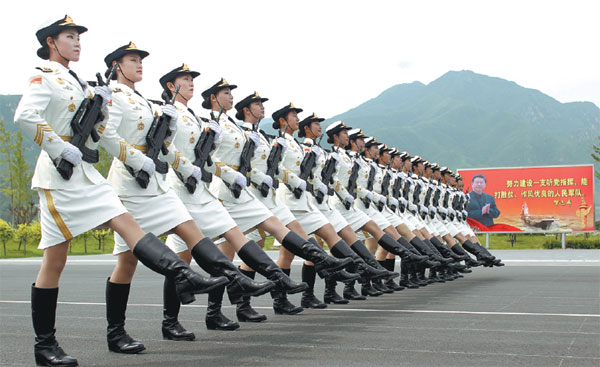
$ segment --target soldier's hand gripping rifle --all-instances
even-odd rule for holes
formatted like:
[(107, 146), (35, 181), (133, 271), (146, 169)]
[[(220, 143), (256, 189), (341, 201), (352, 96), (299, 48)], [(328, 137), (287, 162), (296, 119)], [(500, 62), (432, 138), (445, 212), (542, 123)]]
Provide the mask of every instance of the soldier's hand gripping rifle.
[[(333, 178), (333, 174), (335, 173), (336, 165), (336, 160), (332, 157), (330, 157), (325, 164), (325, 165), (321, 172), (321, 179), (324, 184), (328, 187), (328, 195), (333, 195), (333, 190), (329, 186), (329, 185), (334, 183)], [(325, 196), (322, 191), (316, 191), (315, 198), (320, 205), (323, 201)]]
[[(97, 163), (99, 159), (99, 151), (88, 148), (85, 144), (91, 135), (93, 142), (98, 142), (100, 137), (95, 129), (96, 124), (105, 118), (102, 112), (103, 98), (99, 95), (95, 95), (91, 98), (84, 98), (77, 111), (73, 117), (70, 123), (73, 133), (71, 140), (71, 144), (77, 147), (82, 153), (82, 160), (91, 163)], [(56, 165), (56, 169), (65, 180), (69, 180), (73, 173), (73, 165), (62, 157)], [(108, 75), (107, 82), (104, 82), (100, 73), (96, 74), (99, 86), (107, 86), (115, 71), (117, 65), (115, 64)]]
[[(305, 155), (303, 160), (300, 166), (300, 173), (299, 178), (303, 180), (307, 183), (306, 190), (312, 192), (312, 185), (308, 185), (308, 180), (312, 175), (312, 171), (316, 163), (317, 155), (311, 150), (307, 155)], [(296, 188), (292, 190), (290, 186), (287, 187), (294, 192), (293, 193), (297, 200), (302, 196), (302, 192), (303, 192), (300, 188)]]
[[(376, 172), (375, 168), (371, 164), (370, 168), (369, 175), (367, 182), (367, 188), (366, 186), (367, 191), (371, 192), (373, 189), (374, 181)], [(371, 200), (366, 197), (361, 199), (366, 208), (368, 209), (371, 203)]]
[[(277, 189), (279, 182), (276, 176), (279, 174), (279, 165), (282, 158), (284, 147), (276, 141), (275, 141), (272, 147), (271, 147), (269, 155), (267, 159), (267, 169), (265, 173), (268, 176), (272, 178), (273, 186), (274, 189)], [(267, 197), (270, 189), (270, 186), (269, 186), (263, 182), (258, 187), (259, 191), (263, 197)]]
[[(381, 195), (387, 198), (389, 191), (390, 182), (391, 178), (391, 174), (386, 170), (386, 172), (384, 172), (384, 177), (382, 181), (382, 184)], [(384, 205), (381, 201), (377, 203), (377, 207), (380, 212), (384, 209)]]
[[(403, 205), (400, 201), (402, 194), (401, 190), (403, 181), (400, 175), (397, 175), (392, 188), (392, 196), (399, 201), (399, 205), (403, 207)], [(397, 208), (393, 205), (389, 207), (395, 212)], [(404, 208), (400, 210), (404, 213)]]
[[(360, 167), (359, 162), (355, 161), (352, 167), (351, 172), (349, 177), (347, 190), (350, 195), (355, 199), (357, 195), (356, 190), (357, 192), (357, 180)], [(344, 201), (345, 208), (349, 210), (351, 205), (351, 203), (345, 202)]]
[[(240, 156), (240, 161), (238, 171), (246, 177), (247, 181), (247, 187), (250, 183), (249, 173), (251, 169), (251, 162), (256, 148), (255, 143), (252, 139), (248, 138), (248, 139), (245, 143)], [(230, 188), (235, 198), (239, 198), (241, 194), (242, 188), (239, 184), (235, 183), (230, 186)], [(260, 122), (260, 118), (257, 123), (253, 126), (252, 131), (256, 133), (258, 125)]]
[[(162, 152), (163, 156), (169, 153), (164, 140), (171, 135), (169, 124), (171, 120), (171, 117), (165, 114), (163, 114), (155, 117), (149, 130), (146, 136), (147, 151), (146, 156), (154, 161), (156, 173), (166, 174), (168, 171), (168, 165), (166, 162), (159, 160), (158, 156)], [(128, 170), (135, 178), (139, 186), (145, 189), (149, 185), (150, 176), (146, 171), (140, 170), (136, 173), (134, 171), (131, 167), (126, 166)], [(173, 105), (179, 92), (180, 86), (177, 86), (171, 100), (169, 100), (165, 92), (162, 96), (166, 104)]]
[[(214, 144), (215, 132), (207, 126), (202, 132), (200, 137), (194, 148), (195, 160), (191, 163), (203, 170), (204, 164), (212, 164), (210, 157), (210, 152), (215, 148)], [(198, 183), (195, 177), (190, 176), (185, 181), (184, 185), (190, 194), (194, 193)], [(224, 111), (223, 106), (220, 110), (219, 114), (215, 121), (219, 122), (221, 116)], [(203, 180), (204, 178), (204, 170), (203, 172)]]

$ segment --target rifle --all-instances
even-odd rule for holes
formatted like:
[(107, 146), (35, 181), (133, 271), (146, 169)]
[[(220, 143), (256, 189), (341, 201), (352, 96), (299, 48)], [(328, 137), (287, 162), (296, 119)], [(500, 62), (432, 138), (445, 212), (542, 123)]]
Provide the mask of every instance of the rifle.
[[(306, 190), (312, 192), (312, 185), (309, 186), (308, 182), (308, 178), (312, 176), (312, 170), (315, 166), (317, 157), (315, 153), (311, 151), (305, 156), (300, 166), (300, 173), (299, 177), (307, 183)], [(303, 191), (298, 188), (292, 190), (295, 197), (298, 199), (301, 197)], [(290, 186), (287, 187), (291, 190)]]
[[(169, 129), (169, 124), (171, 117), (163, 114), (155, 117), (149, 130), (146, 136), (147, 151), (146, 156), (152, 159), (155, 164), (155, 169), (157, 173), (166, 174), (168, 171), (168, 164), (158, 159), (158, 155), (162, 152), (163, 156), (169, 153), (164, 141), (165, 138), (171, 135), (171, 131)], [(134, 176), (139, 186), (145, 189), (149, 183), (150, 177), (146, 171), (140, 170), (136, 173), (130, 166), (126, 166), (127, 169), (132, 176)], [(162, 96), (166, 104), (173, 105), (180, 88), (178, 85), (170, 101), (164, 92)]]
[[(250, 179), (248, 175), (251, 169), (251, 162), (254, 155), (255, 149), (255, 143), (249, 138), (245, 143), (240, 156), (240, 162), (239, 166), (238, 171), (246, 177), (247, 181), (247, 187), (250, 183)], [(239, 198), (242, 188), (238, 183), (234, 183), (230, 188), (235, 198)], [(255, 132), (257, 127), (260, 122), (260, 120), (253, 126), (252, 131)]]
[[(323, 183), (328, 186), (328, 191), (328, 195), (333, 195), (333, 190), (329, 186), (329, 185), (334, 183), (333, 179), (333, 175), (335, 172), (336, 166), (336, 162), (334, 158), (329, 158), (325, 164), (325, 165), (321, 172), (321, 178)], [(321, 191), (317, 191), (315, 195), (316, 200), (320, 205), (324, 199), (324, 195)]]
[[(267, 159), (267, 166), (266, 175), (271, 177), (273, 182), (273, 187), (275, 190), (278, 186), (279, 182), (276, 177), (279, 173), (279, 164), (282, 158), (283, 146), (278, 144), (276, 140), (271, 149), (269, 155)], [(258, 188), (260, 192), (263, 197), (267, 197), (270, 187), (266, 184), (262, 182)]]
[[(375, 177), (375, 169), (374, 167), (370, 165), (369, 177), (368, 178), (367, 185), (366, 189), (369, 191), (372, 191)], [(360, 200), (362, 200), (364, 205), (368, 209), (370, 205), (371, 201), (366, 198), (364, 198)]]
[[(389, 193), (389, 188), (391, 177), (391, 176), (387, 170), (384, 174), (384, 179), (383, 177), (382, 184), (381, 195), (387, 197)], [(377, 207), (380, 212), (383, 210), (384, 206), (381, 202), (377, 202)]]
[[(93, 142), (98, 142), (100, 137), (95, 129), (96, 124), (104, 119), (102, 111), (103, 98), (99, 95), (95, 95), (91, 98), (84, 98), (77, 111), (73, 117), (70, 123), (73, 133), (71, 140), (71, 144), (77, 147), (82, 153), (82, 160), (91, 163), (97, 163), (99, 159), (99, 154), (97, 150), (90, 149), (85, 145), (89, 137), (92, 137)], [(56, 168), (59, 173), (65, 180), (69, 180), (73, 173), (73, 164), (61, 158), (59, 162), (56, 164)], [(107, 86), (116, 69), (116, 63), (108, 74), (107, 82), (104, 82), (100, 73), (96, 74), (99, 86)]]
[[(202, 169), (202, 181), (206, 182), (204, 167), (206, 163), (212, 164), (210, 157), (210, 152), (215, 148), (214, 143), (215, 133), (207, 126), (202, 132), (200, 137), (194, 148), (195, 159), (192, 164)], [(184, 185), (190, 194), (194, 193), (198, 183), (195, 177), (189, 176), (185, 182)], [(220, 110), (219, 114), (215, 121), (219, 121), (224, 110), (223, 106)], [(209, 182), (211, 177), (207, 171), (206, 176), (208, 176)]]
[[(358, 176), (359, 171), (360, 169), (360, 165), (355, 161), (352, 167), (350, 176), (349, 177), (347, 190), (351, 196), (355, 199), (357, 195), (356, 190), (357, 185), (356, 183)], [(346, 209), (350, 209), (351, 204), (347, 203), (344, 204)]]
[[(402, 179), (400, 175), (397, 175), (395, 180), (394, 185), (392, 188), (392, 195), (395, 199), (399, 199), (401, 195)], [(391, 206), (391, 210), (395, 212), (397, 208)]]

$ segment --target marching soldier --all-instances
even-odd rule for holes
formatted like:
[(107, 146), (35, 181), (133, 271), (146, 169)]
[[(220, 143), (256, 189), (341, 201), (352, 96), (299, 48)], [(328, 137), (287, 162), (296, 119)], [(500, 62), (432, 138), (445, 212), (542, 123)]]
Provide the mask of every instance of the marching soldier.
[[(202, 122), (186, 104), (193, 98), (194, 80), (200, 73), (191, 70), (184, 64), (163, 75), (160, 79), (160, 84), (171, 99), (177, 88), (178, 92), (174, 105), (178, 111), (177, 126), (177, 133), (173, 141), (178, 154), (168, 175), (168, 181), (185, 206), (197, 225), (208, 238), (215, 240), (224, 237), (240, 256), (250, 262), (259, 264), (259, 271), (268, 279), (276, 283), (277, 287), (293, 293), (301, 291), (305, 286), (293, 282), (258, 246), (255, 242), (247, 239), (222, 205), (207, 189), (207, 184), (202, 179), (202, 169), (206, 168), (216, 174), (216, 166), (223, 163), (213, 161), (212, 167), (198, 167), (192, 164), (192, 173), (181, 168), (188, 166), (185, 162), (195, 162), (195, 146), (201, 142)], [(165, 279), (164, 290), (164, 317), (162, 331), (165, 338), (173, 340), (194, 340), (194, 334), (186, 331), (177, 320), (180, 303), (174, 292), (172, 283)], [(209, 292), (208, 307), (205, 321), (208, 329), (233, 330), (238, 328), (239, 324), (225, 317), (221, 312), (221, 306), (224, 289), (220, 287)], [(166, 244), (189, 264), (193, 256), (183, 239), (175, 233), (168, 236)], [(217, 141), (222, 130), (215, 120), (203, 125), (217, 134)], [(191, 176), (196, 182), (195, 189), (190, 191), (187, 185)], [(222, 169), (219, 173), (221, 178), (227, 180), (227, 169)], [(254, 279), (253, 275), (249, 278)]]
[[(57, 342), (55, 336), (55, 316), (57, 303), (59, 278), (66, 263), (69, 243), (75, 236), (101, 225), (110, 227), (123, 238), (127, 248), (134, 249), (134, 255), (150, 268), (174, 281), (178, 295), (188, 299), (195, 293), (203, 292), (228, 281), (224, 277), (206, 279), (194, 272), (155, 236), (144, 232), (122, 204), (112, 188), (93, 166), (93, 152), (99, 144), (88, 137), (80, 137), (85, 144), (79, 148), (71, 143), (74, 133), (70, 124), (83, 102), (91, 104), (102, 111), (101, 122), (89, 121), (94, 127), (94, 134), (100, 134), (106, 125), (108, 112), (106, 107), (111, 98), (111, 89), (103, 85), (92, 89), (69, 68), (71, 62), (78, 62), (80, 54), (80, 34), (88, 31), (86, 27), (76, 24), (68, 15), (38, 30), (36, 36), (41, 45), (37, 53), (40, 58), (49, 61), (35, 71), (15, 113), (14, 122), (42, 148), (32, 179), (32, 189), (37, 190), (40, 201), (40, 218), (42, 230), (39, 248), (44, 250), (42, 265), (31, 291), (32, 320), (35, 333), (34, 357), (38, 366), (78, 366), (77, 360), (64, 352)], [(64, 169), (60, 174), (56, 166), (73, 168), (69, 175)], [(89, 156), (84, 161), (81, 149), (86, 150)], [(94, 101), (86, 99), (95, 95)]]
[[(148, 52), (139, 49), (131, 42), (106, 55), (104, 61), (109, 69), (116, 65), (117, 71), (108, 121), (102, 132), (104, 146), (114, 157), (107, 179), (115, 189), (124, 205), (145, 230), (155, 233), (175, 233), (185, 242), (194, 260), (212, 276), (223, 275), (229, 280), (231, 294), (256, 296), (266, 293), (276, 285), (270, 281), (257, 283), (242, 274), (217, 247), (210, 238), (204, 236), (182, 202), (166, 180), (167, 167), (161, 172), (158, 167), (167, 163), (175, 167), (186, 176), (197, 175), (197, 171), (189, 160), (185, 159), (171, 144), (176, 132), (178, 116), (176, 108), (168, 103), (159, 108), (144, 98), (135, 88), (135, 84), (142, 80), (142, 59), (148, 56)], [(115, 234), (115, 245), (113, 253), (120, 258), (117, 268), (107, 283), (107, 309), (109, 350), (121, 353), (136, 353), (143, 350), (141, 344), (131, 339), (124, 331), (125, 312), (129, 290), (129, 286), (135, 270), (136, 262), (120, 235)], [(159, 154), (160, 160), (156, 161), (145, 154), (150, 148), (147, 144), (149, 131), (160, 131), (151, 129), (153, 123), (159, 123), (159, 109), (166, 118), (169, 131), (162, 141), (153, 141), (157, 147), (167, 147), (167, 155)], [(221, 282), (207, 290), (208, 292), (225, 284)], [(184, 305), (192, 300), (179, 297)], [(147, 174), (147, 181), (143, 184), (143, 173)]]
[[(237, 198), (233, 189), (234, 185), (214, 177), (209, 190), (219, 199), (243, 232), (249, 232), (257, 228), (271, 234), (290, 252), (313, 262), (318, 273), (325, 275), (331, 272), (343, 269), (352, 263), (350, 259), (338, 260), (329, 256), (319, 247), (308, 241), (295, 232), (290, 230), (263, 204), (248, 190), (247, 176), (239, 172), (242, 153), (246, 144), (252, 142), (252, 150), (249, 158), (244, 156), (244, 160), (251, 159), (260, 143), (260, 134), (256, 131), (248, 132), (236, 124), (234, 120), (226, 114), (233, 108), (233, 97), (230, 90), (237, 88), (223, 79), (201, 93), (204, 99), (202, 106), (210, 111), (210, 118), (218, 123), (222, 130), (213, 155), (213, 159), (217, 171), (230, 169), (239, 175), (234, 181), (241, 188)], [(276, 290), (271, 294), (285, 295), (274, 300), (274, 309), (276, 313), (296, 313), (303, 310), (298, 310), (285, 299), (286, 290)], [(273, 185), (273, 178), (258, 174), (258, 170), (252, 169), (249, 176), (260, 177), (255, 184), (260, 185), (266, 185), (268, 191)], [(244, 258), (247, 264), (256, 271), (259, 265)], [(289, 277), (289, 267), (279, 263), (280, 266)]]

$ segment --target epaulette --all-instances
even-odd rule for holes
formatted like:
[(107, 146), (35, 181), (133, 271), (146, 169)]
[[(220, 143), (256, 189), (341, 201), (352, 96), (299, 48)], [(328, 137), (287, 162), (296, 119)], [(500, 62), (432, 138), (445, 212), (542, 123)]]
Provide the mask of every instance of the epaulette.
[(203, 117), (199, 117), (200, 120), (207, 123), (211, 121), (207, 118)]
[(320, 149), (322, 149), (326, 152), (329, 153), (333, 152), (332, 151), (328, 149), (322, 148)]
[(113, 91), (113, 93), (117, 93), (122, 92), (122, 89), (120, 88), (114, 88)]
[(45, 73), (58, 72), (58, 69), (53, 69), (45, 67), (37, 67), (35, 68)]

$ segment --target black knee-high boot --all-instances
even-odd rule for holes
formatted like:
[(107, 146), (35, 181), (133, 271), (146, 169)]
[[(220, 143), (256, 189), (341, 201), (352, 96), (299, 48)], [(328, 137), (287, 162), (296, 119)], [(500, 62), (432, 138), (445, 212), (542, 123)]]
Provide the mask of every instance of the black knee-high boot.
[(211, 291), (208, 295), (208, 306), (205, 321), (207, 329), (214, 330), (234, 330), (240, 327), (238, 323), (228, 318), (222, 314), (221, 309), (224, 291), (224, 285)]
[(328, 255), (320, 246), (304, 239), (291, 230), (282, 240), (282, 246), (293, 254), (311, 262), (315, 265), (315, 269), (321, 278), (324, 278), (333, 272), (346, 268), (353, 263), (351, 259), (338, 259)]
[[(386, 281), (385, 285), (389, 288), (395, 291), (400, 291), (405, 289), (404, 287), (398, 284), (391, 279), (390, 279)], [(395, 264), (395, 259), (386, 259), (383, 265), (388, 271), (393, 272), (394, 272)]]
[(256, 282), (242, 274), (238, 269), (209, 238), (205, 237), (194, 246), (191, 251), (192, 256), (198, 264), (203, 269), (213, 276), (222, 275), (228, 278), (231, 281), (227, 288), (229, 295), (233, 298), (244, 295), (257, 296), (264, 294), (275, 288), (275, 283), (268, 280), (260, 283)]
[(175, 289), (175, 285), (172, 279), (165, 278), (163, 288), (163, 310), (162, 333), (164, 339), (179, 341), (188, 341), (195, 340), (195, 335), (191, 332), (187, 331), (178, 321), (178, 317), (181, 305)]
[[(267, 316), (259, 313), (254, 310), (251, 305), (251, 296), (243, 296), (241, 303), (236, 304), (236, 315), (239, 322), (261, 322), (267, 320)], [(255, 278), (256, 271), (248, 271), (240, 268), (240, 271), (245, 275), (252, 279), (256, 279)]]
[(189, 304), (195, 300), (194, 294), (201, 293), (205, 293), (221, 285), (227, 284), (230, 281), (225, 277), (220, 277), (206, 278), (195, 272), (159, 239), (150, 232), (137, 242), (132, 252), (145, 266), (156, 272), (174, 280), (177, 294), (182, 304)]
[(37, 288), (32, 283), (31, 294), (31, 306), (33, 327), (35, 334), (34, 355), (37, 366), (78, 366), (78, 361), (71, 356), (66, 354), (55, 339), (55, 324), (58, 288)]
[(413, 289), (419, 288), (418, 284), (414, 283), (410, 277), (410, 272), (412, 265), (403, 261), (401, 263), (401, 278), (399, 284), (404, 287), (406, 288)]
[(302, 271), (302, 281), (308, 285), (308, 288), (303, 292), (301, 300), (301, 305), (303, 308), (307, 308), (322, 309), (327, 307), (327, 305), (319, 300), (314, 294), (314, 287), (316, 275), (315, 267), (311, 265), (303, 264)]
[[(376, 290), (386, 294), (390, 294), (394, 292), (394, 291), (386, 286), (382, 279), (371, 280), (372, 286), (375, 290)], [(383, 260), (377, 260), (380, 267), (384, 268), (383, 266), (385, 261)]]
[(110, 282), (108, 277), (106, 285), (106, 310), (108, 324), (107, 331), (107, 340), (109, 350), (117, 353), (134, 354), (141, 352), (146, 349), (144, 345), (130, 337), (124, 329), (126, 316), (125, 316), (130, 288), (130, 284), (119, 284)]
[[(273, 309), (276, 314), (293, 315), (302, 312), (304, 308), (294, 305), (287, 299), (287, 295), (285, 291), (275, 290), (270, 292), (273, 299)], [(289, 276), (292, 270), (282, 268), (282, 270), (285, 274)]]

